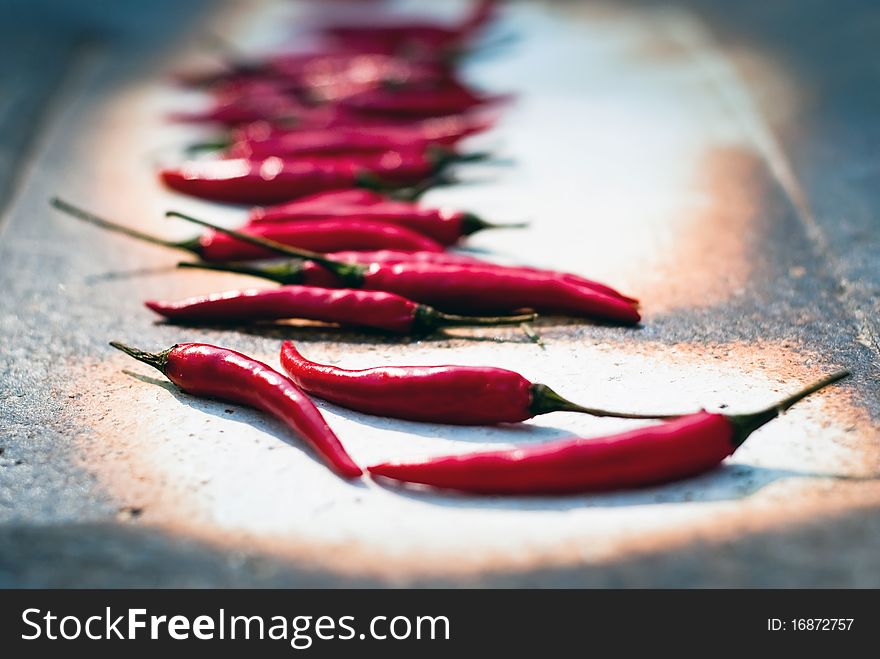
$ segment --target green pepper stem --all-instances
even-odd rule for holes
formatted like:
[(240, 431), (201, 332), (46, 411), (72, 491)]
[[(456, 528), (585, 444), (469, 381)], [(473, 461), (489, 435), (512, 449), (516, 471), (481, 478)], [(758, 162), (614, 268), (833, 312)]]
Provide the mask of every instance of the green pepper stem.
[(438, 145), (430, 145), (427, 150), (427, 155), (438, 168), (443, 168), (450, 164), (456, 163), (479, 162), (486, 161), (492, 158), (492, 153), (485, 151), (481, 151), (465, 153), (459, 153), (452, 148)]
[(533, 343), (539, 346), (542, 350), (546, 350), (546, 346), (541, 336), (530, 323), (524, 322), (520, 326), (526, 337)]
[(663, 419), (676, 418), (682, 414), (643, 414), (618, 412), (595, 408), (585, 407), (574, 403), (562, 397), (549, 387), (543, 384), (531, 384), (531, 397), (530, 412), (535, 416), (552, 412), (574, 412), (588, 414), (593, 416), (641, 420), (648, 419)]
[(137, 360), (152, 366), (164, 374), (168, 362), (168, 358), (171, 352), (177, 345), (157, 353), (152, 353), (128, 346), (116, 341), (111, 341), (109, 344), (113, 347), (122, 351)]
[(56, 196), (50, 199), (50, 204), (55, 208), (73, 217), (87, 222), (99, 227), (149, 243), (165, 247), (184, 250), (199, 255), (200, 249), (198, 238), (187, 241), (179, 242), (167, 240), (105, 219), (63, 200)]
[(303, 280), (303, 273), (301, 265), (293, 260), (273, 265), (261, 266), (251, 266), (244, 263), (208, 262), (200, 261), (198, 262), (178, 262), (177, 267), (184, 268), (200, 269), (240, 274), (252, 276), (273, 281), (283, 285), (300, 284)]
[(463, 235), (470, 235), (479, 231), (489, 229), (506, 229), (525, 228), (529, 226), (529, 222), (505, 223), (492, 223), (484, 220), (475, 214), (467, 212), (462, 214), (461, 219), (462, 224), (461, 228)]
[(614, 412), (594, 407), (585, 407), (562, 397), (545, 384), (533, 384), (531, 388), (532, 392), (532, 401), (529, 409), (533, 417), (551, 412), (577, 412), (594, 416), (603, 416), (618, 419), (672, 419), (682, 414), (634, 414), (627, 412)]
[(416, 201), (425, 193), (433, 187), (449, 186), (454, 184), (458, 181), (448, 172), (440, 172), (429, 177), (410, 187), (399, 188), (392, 190), (377, 188), (371, 185), (368, 180), (366, 187), (387, 194), (389, 198), (402, 201)]
[(319, 253), (294, 247), (266, 238), (223, 227), (216, 224), (175, 211), (167, 211), (166, 216), (182, 219), (195, 224), (206, 227), (239, 240), (264, 248), (273, 252), (291, 257), (309, 260), (329, 270), (347, 284), (357, 287), (361, 284), (366, 268), (362, 265), (347, 263), (330, 259)]
[(852, 374), (847, 368), (833, 373), (766, 408), (755, 413), (725, 416), (733, 429), (732, 441), (734, 448), (738, 448), (753, 432), (786, 411), (795, 404), (810, 395)]
[(229, 139), (219, 139), (212, 141), (205, 141), (192, 143), (186, 146), (185, 151), (188, 155), (192, 155), (208, 151), (209, 152), (225, 150), (232, 146), (232, 141)]
[(507, 316), (464, 316), (444, 313), (425, 305), (418, 305), (415, 317), (415, 325), (418, 329), (431, 330), (444, 327), (469, 326), (492, 326), (518, 324), (532, 321), (538, 316), (534, 314), (523, 314)]

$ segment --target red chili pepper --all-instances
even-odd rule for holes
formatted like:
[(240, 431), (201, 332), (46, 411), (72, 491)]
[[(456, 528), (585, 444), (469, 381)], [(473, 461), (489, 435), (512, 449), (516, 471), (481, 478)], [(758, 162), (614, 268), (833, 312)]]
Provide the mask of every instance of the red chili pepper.
[(418, 121), (408, 120), (388, 120), (370, 121), (363, 118), (355, 118), (348, 114), (336, 113), (322, 125), (309, 128), (281, 128), (269, 122), (261, 121), (250, 123), (234, 131), (232, 137), (233, 142), (247, 142), (254, 146), (267, 141), (273, 143), (306, 130), (326, 130), (331, 129), (356, 130), (363, 134), (386, 136), (396, 142), (401, 143), (410, 138), (440, 144), (452, 145), (465, 137), (490, 129), (496, 123), (494, 118), (483, 113), (479, 114), (469, 113), (429, 118)]
[[(329, 251), (341, 249), (359, 249), (372, 250), (385, 247), (401, 250), (424, 251), (443, 251), (441, 245), (419, 233), (386, 223), (369, 221), (325, 220), (312, 222), (268, 223), (249, 226), (237, 234), (259, 239), (268, 239), (272, 244), (293, 246), (310, 250)], [(195, 239), (178, 242), (170, 241), (106, 220), (54, 197), (51, 202), (54, 207), (72, 216), (104, 228), (155, 244), (191, 252), (208, 261), (248, 260), (273, 257), (274, 252), (250, 241), (231, 237), (226, 230), (212, 230)]]
[(389, 151), (411, 150), (421, 152), (434, 145), (442, 144), (449, 145), (454, 142), (447, 139), (442, 142), (424, 137), (418, 129), (407, 130), (395, 127), (394, 130), (374, 130), (369, 128), (351, 127), (323, 128), (291, 132), (281, 136), (260, 141), (240, 141), (233, 143), (225, 156), (234, 158), (239, 157), (259, 159), (274, 156), (282, 157), (323, 156), (346, 156), (360, 154), (382, 154)]
[(278, 222), (324, 219), (330, 217), (340, 220), (344, 219), (380, 221), (389, 223), (422, 233), (443, 245), (453, 245), (463, 237), (485, 229), (502, 228), (520, 228), (527, 225), (521, 223), (513, 224), (493, 224), (472, 213), (438, 208), (427, 208), (412, 202), (387, 200), (381, 203), (371, 203), (365, 206), (357, 205), (323, 207), (319, 205), (304, 206), (296, 201), (274, 206), (256, 208), (250, 213), (249, 221), (256, 224)]
[(277, 418), (311, 444), (337, 473), (346, 478), (356, 478), (363, 472), (349, 456), (314, 404), (290, 379), (261, 362), (229, 349), (198, 343), (182, 343), (158, 353), (149, 353), (112, 341), (112, 346), (139, 360), (156, 368), (183, 390), (195, 396), (217, 398), (257, 408)]
[(656, 425), (604, 437), (576, 438), (518, 448), (439, 457), (410, 462), (390, 462), (367, 467), (372, 475), (442, 488), (482, 494), (553, 494), (608, 490), (649, 486), (694, 476), (714, 469), (743, 443), (749, 435), (806, 396), (848, 375), (850, 371), (840, 371), (760, 412), (742, 415), (725, 415), (700, 412)]
[[(324, 254), (328, 259), (361, 264), (382, 263), (389, 264), (407, 262), (421, 262), (442, 265), (453, 265), (474, 266), (478, 272), (481, 267), (488, 267), (507, 272), (522, 272), (526, 277), (539, 279), (548, 278), (559, 279), (572, 285), (585, 287), (626, 301), (632, 304), (638, 304), (638, 299), (627, 296), (608, 286), (573, 273), (522, 266), (511, 266), (501, 265), (478, 259), (469, 255), (446, 252), (407, 252), (391, 250), (382, 250), (378, 251), (342, 251)], [(320, 266), (306, 262), (297, 266), (307, 273)]]
[[(409, 148), (424, 149), (431, 145), (453, 146), (463, 138), (490, 127), (484, 119), (480, 122), (473, 120), (466, 125), (455, 115), (409, 125), (382, 124), (374, 125), (347, 125), (276, 132), (260, 139), (240, 138), (232, 144), (228, 155), (253, 158), (260, 158), (272, 156), (322, 155), (339, 155), (349, 153), (374, 153)], [(444, 120), (448, 127), (443, 127)], [(431, 126), (430, 121), (437, 123)]]
[[(389, 55), (364, 53), (341, 58), (336, 62), (328, 61), (311, 63), (296, 78), (301, 94), (316, 103), (334, 103), (356, 94), (377, 88), (409, 86), (430, 86), (440, 84), (452, 78), (451, 70), (432, 62), (419, 62)], [(276, 65), (271, 71), (286, 79), (290, 74)]]
[(289, 160), (273, 157), (262, 160), (238, 159), (190, 162), (180, 167), (161, 170), (161, 179), (170, 188), (188, 195), (222, 202), (253, 204), (272, 204), (318, 192), (362, 186), (366, 183), (373, 184), (378, 181), (391, 186), (413, 185), (434, 175), (446, 164), (423, 155), (416, 156), (394, 152), (368, 158), (315, 158), (299, 160)]
[(344, 110), (373, 115), (386, 115), (425, 118), (467, 112), (481, 106), (492, 104), (509, 99), (509, 95), (483, 96), (472, 92), (462, 85), (447, 81), (444, 85), (433, 85), (429, 87), (376, 88), (363, 91), (338, 100), (336, 105)]
[(192, 123), (218, 123), (229, 126), (235, 126), (263, 120), (293, 120), (306, 125), (313, 123), (318, 124), (326, 121), (327, 111), (304, 105), (292, 95), (281, 90), (263, 87), (260, 91), (247, 94), (240, 94), (233, 97), (219, 98), (209, 109), (193, 112), (174, 112), (169, 115), (169, 120)]
[(548, 277), (529, 277), (527, 273), (504, 270), (494, 267), (443, 265), (411, 263), (373, 264), (362, 272), (363, 288), (390, 291), (421, 302), (459, 313), (465, 313), (470, 310), (505, 311), (529, 308), (543, 313), (595, 318), (629, 324), (639, 323), (640, 316), (635, 307), (624, 299)]
[(527, 322), (534, 319), (534, 315), (492, 317), (460, 316), (446, 314), (391, 293), (348, 289), (330, 289), (311, 286), (288, 285), (277, 288), (236, 290), (190, 298), (175, 302), (147, 301), (145, 306), (174, 322), (207, 322), (232, 323), (290, 319), (302, 319), (378, 329), (399, 334), (423, 333), (445, 327), (468, 326), (489, 326)]
[(332, 208), (337, 206), (358, 205), (362, 206), (377, 203), (385, 202), (388, 198), (384, 195), (376, 191), (364, 188), (351, 188), (317, 193), (303, 197), (297, 200), (300, 207), (305, 209), (318, 207), (325, 208)]
[(325, 254), (327, 258), (334, 260), (362, 264), (368, 264), (376, 262), (387, 263), (396, 263), (410, 261), (452, 265), (475, 264), (481, 264), (492, 265), (488, 262), (479, 260), (475, 257), (465, 254), (446, 252), (405, 252), (397, 250), (380, 250), (376, 251), (338, 251)]
[[(316, 251), (329, 251), (343, 249), (357, 250), (361, 249), (370, 250), (385, 248), (416, 251), (442, 251), (443, 246), (420, 233), (387, 223), (367, 220), (326, 219), (309, 222), (286, 222), (249, 225), (243, 229), (246, 233), (276, 241), (280, 243)], [(201, 258), (210, 261), (249, 260), (273, 257), (272, 252), (214, 231), (205, 234), (198, 239), (198, 253)]]
[(468, 16), (458, 24), (449, 26), (433, 22), (403, 21), (391, 21), (379, 24), (329, 25), (321, 29), (324, 34), (351, 49), (372, 52), (447, 55), (454, 54), (476, 35), (494, 17), (497, 6), (497, 0), (483, 0), (478, 2)]
[[(528, 308), (543, 313), (556, 313), (579, 317), (589, 317), (625, 324), (639, 323), (640, 316), (633, 303), (623, 296), (615, 296), (590, 287), (574, 285), (559, 278), (538, 273), (503, 269), (494, 266), (454, 265), (438, 265), (422, 262), (407, 262), (390, 264), (376, 263), (365, 265), (335, 261), (321, 254), (289, 247), (255, 236), (220, 227), (200, 219), (174, 212), (170, 214), (249, 242), (281, 254), (310, 260), (327, 269), (348, 287), (393, 292), (412, 300), (454, 313), (508, 312)], [(234, 266), (216, 265), (210, 269), (240, 271)]]
[(622, 413), (580, 406), (565, 399), (545, 385), (532, 383), (516, 372), (500, 368), (447, 365), (439, 366), (397, 366), (350, 370), (316, 363), (304, 358), (290, 341), (285, 341), (281, 349), (281, 364), (292, 380), (310, 394), (347, 408), (380, 416), (425, 422), (464, 425), (486, 425), (520, 422), (541, 414), (563, 411), (584, 413), (596, 416), (637, 419), (655, 419), (667, 416)]
[(441, 62), (422, 60), (418, 61), (380, 52), (360, 52), (349, 50), (335, 51), (324, 49), (317, 52), (282, 53), (244, 64), (231, 64), (223, 71), (180, 78), (183, 83), (201, 86), (211, 85), (215, 94), (245, 93), (254, 86), (269, 83), (280, 84), (298, 91), (322, 90), (328, 87), (349, 84), (364, 88), (385, 84), (410, 84), (446, 78), (451, 75), (450, 68)]

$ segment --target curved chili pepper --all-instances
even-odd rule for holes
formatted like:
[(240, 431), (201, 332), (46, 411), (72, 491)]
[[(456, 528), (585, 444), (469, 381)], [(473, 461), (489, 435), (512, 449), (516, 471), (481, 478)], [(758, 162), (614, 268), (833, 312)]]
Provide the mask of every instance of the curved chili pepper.
[(162, 169), (160, 173), (161, 180), (170, 188), (188, 195), (222, 202), (254, 204), (277, 203), (316, 192), (370, 185), (378, 181), (391, 186), (413, 185), (436, 174), (450, 161), (432, 159), (425, 155), (402, 154), (394, 151), (367, 158), (315, 158), (289, 161), (274, 156), (263, 160), (237, 159), (206, 161), (192, 161), (180, 167)]
[(314, 404), (290, 379), (261, 362), (229, 349), (201, 343), (182, 343), (157, 353), (150, 353), (111, 341), (112, 346), (141, 361), (158, 369), (182, 390), (195, 396), (216, 398), (246, 405), (271, 414), (308, 441), (337, 473), (346, 478), (356, 478), (363, 472), (349, 456)]
[[(329, 271), (348, 287), (393, 292), (412, 300), (454, 313), (479, 312), (507, 312), (529, 308), (542, 313), (559, 313), (579, 317), (589, 317), (625, 324), (637, 324), (641, 318), (633, 303), (626, 298), (572, 283), (538, 272), (511, 271), (492, 266), (456, 265), (438, 265), (424, 262), (374, 263), (367, 265), (337, 261), (320, 254), (290, 247), (259, 237), (224, 228), (190, 216), (174, 212), (169, 214), (255, 244), (280, 254), (311, 260)], [(225, 269), (220, 266), (212, 269)]]
[(565, 399), (545, 385), (531, 382), (518, 373), (501, 368), (448, 365), (438, 366), (397, 366), (352, 370), (316, 363), (304, 358), (290, 341), (284, 341), (281, 350), (281, 364), (291, 379), (308, 393), (347, 408), (376, 415), (415, 421), (462, 425), (488, 425), (520, 422), (538, 415), (561, 411), (585, 413), (595, 416), (637, 419), (654, 419), (668, 416), (621, 413), (581, 406)]
[(649, 486), (694, 476), (714, 469), (746, 440), (750, 434), (808, 395), (849, 375), (849, 371), (840, 371), (764, 410), (751, 414), (729, 416), (702, 411), (659, 424), (604, 437), (576, 438), (518, 448), (439, 457), (410, 462), (390, 462), (367, 467), (372, 475), (441, 488), (481, 494), (554, 494), (609, 490)]
[(164, 317), (177, 322), (220, 322), (224, 323), (290, 319), (303, 319), (378, 329), (400, 334), (423, 333), (445, 327), (468, 326), (492, 326), (525, 322), (535, 319), (534, 314), (495, 317), (450, 315), (411, 301), (393, 293), (345, 289), (330, 289), (311, 286), (288, 285), (277, 288), (236, 290), (189, 298), (177, 302), (147, 301), (146, 306)]
[(472, 213), (438, 208), (426, 208), (412, 202), (387, 200), (380, 203), (371, 203), (366, 206), (354, 205), (329, 207), (318, 205), (306, 207), (295, 201), (285, 204), (254, 208), (249, 217), (250, 223), (277, 222), (324, 219), (330, 217), (340, 220), (344, 218), (388, 222), (423, 234), (444, 245), (453, 245), (463, 237), (487, 229), (525, 228), (526, 223), (493, 224)]
[[(270, 240), (273, 244), (293, 246), (311, 250), (329, 251), (341, 249), (358, 249), (373, 250), (386, 247), (402, 250), (425, 251), (443, 251), (442, 245), (419, 233), (383, 222), (341, 220), (325, 220), (310, 222), (270, 223), (249, 226), (235, 234)], [(57, 198), (53, 198), (50, 203), (56, 208), (72, 216), (104, 228), (148, 242), (193, 253), (207, 261), (248, 260), (272, 257), (274, 252), (250, 241), (232, 237), (226, 231), (212, 230), (194, 239), (178, 242), (170, 241), (106, 220)]]

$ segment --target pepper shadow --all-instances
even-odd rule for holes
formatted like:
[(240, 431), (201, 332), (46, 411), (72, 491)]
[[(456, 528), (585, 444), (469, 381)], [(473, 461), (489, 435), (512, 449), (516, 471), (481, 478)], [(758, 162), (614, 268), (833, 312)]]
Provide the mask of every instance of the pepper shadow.
[(504, 444), (516, 443), (520, 444), (539, 443), (572, 436), (572, 430), (527, 423), (501, 423), (494, 425), (477, 426), (414, 421), (386, 417), (357, 411), (342, 407), (324, 399), (312, 397), (314, 402), (321, 410), (357, 423), (381, 430), (434, 439), (455, 439), (456, 441)]
[(130, 270), (120, 271), (111, 271), (87, 276), (84, 280), (85, 284), (90, 286), (102, 283), (123, 280), (167, 274), (177, 271), (176, 265), (169, 265), (167, 266), (159, 266), (139, 268)]
[(403, 497), (427, 504), (450, 508), (510, 511), (565, 511), (589, 508), (620, 508), (662, 504), (705, 503), (741, 500), (776, 482), (788, 479), (828, 479), (852, 481), (869, 481), (880, 480), (880, 475), (854, 476), (771, 468), (742, 464), (722, 464), (719, 468), (695, 477), (662, 485), (612, 492), (559, 495), (510, 496), (492, 495), (481, 496), (434, 489), (429, 487), (403, 483), (381, 477), (372, 479), (377, 486)]
[(518, 327), (512, 325), (498, 327), (502, 335), (498, 336), (475, 335), (465, 333), (468, 328), (452, 328), (421, 335), (398, 335), (363, 329), (355, 329), (342, 326), (318, 324), (310, 325), (298, 325), (272, 322), (244, 324), (200, 323), (172, 322), (165, 320), (154, 321), (155, 326), (171, 326), (214, 331), (233, 331), (245, 335), (278, 340), (307, 341), (324, 341), (329, 342), (386, 345), (407, 345), (426, 342), (445, 342), (453, 339), (474, 342), (505, 343), (533, 343)]
[[(220, 399), (197, 397), (188, 394), (169, 381), (159, 379), (124, 369), (123, 373), (144, 383), (160, 386), (168, 391), (178, 401), (203, 413), (229, 421), (231, 418), (249, 427), (258, 429), (270, 435), (291, 447), (298, 450), (326, 469), (327, 464), (308, 443), (305, 439), (299, 437), (282, 423), (273, 417), (258, 410)], [(350, 484), (359, 488), (367, 488), (366, 483), (362, 480), (349, 480)]]

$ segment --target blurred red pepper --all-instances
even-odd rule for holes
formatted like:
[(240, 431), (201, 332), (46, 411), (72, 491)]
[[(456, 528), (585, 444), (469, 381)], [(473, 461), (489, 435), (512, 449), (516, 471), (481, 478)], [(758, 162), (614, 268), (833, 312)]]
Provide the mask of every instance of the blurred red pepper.
[(451, 161), (424, 153), (391, 151), (383, 154), (369, 154), (359, 157), (312, 157), (292, 160), (273, 157), (260, 160), (236, 159), (209, 161), (192, 161), (181, 166), (163, 169), (160, 174), (162, 181), (170, 188), (191, 196), (232, 203), (259, 204), (276, 203), (319, 192), (362, 186), (369, 187), (381, 185), (402, 187), (419, 183), (437, 174)]
[(257, 224), (276, 222), (316, 220), (325, 218), (380, 221), (391, 223), (423, 234), (444, 245), (453, 245), (462, 238), (482, 230), (496, 228), (522, 228), (525, 224), (493, 224), (472, 213), (436, 208), (423, 207), (413, 202), (386, 200), (368, 205), (316, 205), (305, 207), (296, 201), (275, 206), (255, 208), (250, 215), (249, 222)]
[[(259, 121), (248, 124), (234, 130), (232, 136), (232, 143), (241, 142), (248, 142), (254, 150), (261, 149), (268, 153), (275, 145), (283, 144), (283, 138), (305, 131), (327, 129), (344, 129), (374, 136), (382, 135), (395, 142), (403, 142), (409, 139), (434, 143), (451, 145), (468, 136), (490, 129), (495, 123), (495, 118), (485, 113), (455, 114), (418, 120), (394, 118), (370, 119), (361, 117), (357, 118), (349, 114), (337, 113), (320, 126), (283, 128), (266, 121)], [(255, 145), (265, 141), (271, 142), (264, 148)]]
[(512, 97), (504, 95), (487, 96), (476, 94), (463, 85), (452, 81), (439, 85), (432, 85), (428, 87), (374, 88), (342, 98), (337, 101), (337, 107), (360, 114), (398, 116), (420, 118), (433, 117), (468, 112), (478, 107), (507, 100)]
[(385, 22), (325, 25), (322, 30), (325, 35), (348, 48), (365, 52), (384, 52), (416, 56), (451, 57), (463, 50), (494, 17), (498, 4), (497, 0), (477, 0), (469, 14), (456, 24), (447, 25), (437, 22), (412, 20), (404, 21), (387, 18)]

